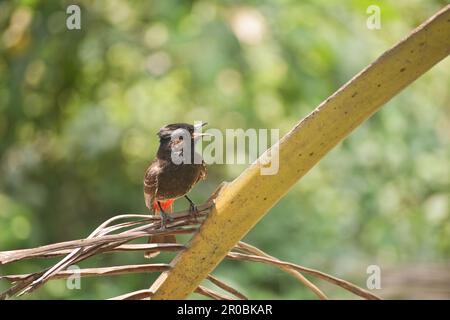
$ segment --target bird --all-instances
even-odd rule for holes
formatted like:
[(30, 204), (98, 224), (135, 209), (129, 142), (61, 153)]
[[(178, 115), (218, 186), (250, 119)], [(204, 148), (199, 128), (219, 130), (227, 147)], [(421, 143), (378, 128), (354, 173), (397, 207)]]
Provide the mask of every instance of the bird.
[[(183, 123), (174, 123), (162, 127), (157, 134), (159, 141), (159, 146), (156, 156), (147, 169), (145, 173), (143, 182), (144, 188), (144, 198), (146, 207), (153, 213), (161, 216), (161, 229), (165, 229), (168, 221), (171, 219), (168, 213), (172, 212), (174, 200), (183, 197), (189, 202), (189, 212), (194, 215), (198, 212), (195, 204), (187, 195), (194, 186), (200, 181), (206, 178), (207, 174), (207, 167), (201, 155), (194, 151), (195, 144), (204, 136), (208, 134), (198, 132), (206, 123), (201, 123), (194, 125)], [(175, 235), (155, 235), (149, 237), (149, 243), (176, 243), (176, 239)], [(151, 258), (155, 256), (160, 252), (146, 252), (144, 257)], [(190, 154), (182, 154), (185, 150)]]

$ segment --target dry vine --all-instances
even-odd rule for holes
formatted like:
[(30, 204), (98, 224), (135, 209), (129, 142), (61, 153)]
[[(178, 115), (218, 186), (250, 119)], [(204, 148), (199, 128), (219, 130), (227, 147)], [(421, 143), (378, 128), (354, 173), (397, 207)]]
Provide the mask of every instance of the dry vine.
[[(166, 230), (160, 230), (160, 222), (159, 217), (136, 214), (128, 214), (116, 216), (104, 222), (85, 239), (56, 243), (35, 248), (0, 252), (0, 265), (36, 258), (46, 258), (64, 256), (61, 260), (52, 267), (30, 274), (0, 275), (0, 280), (5, 280), (11, 282), (11, 287), (0, 295), (0, 299), (22, 295), (34, 291), (50, 280), (67, 278), (76, 273), (79, 277), (96, 277), (138, 273), (161, 272), (171, 269), (169, 264), (154, 263), (135, 265), (129, 265), (95, 268), (87, 268), (79, 270), (66, 270), (70, 266), (95, 255), (125, 251), (158, 251), (171, 252), (184, 250), (185, 246), (181, 244), (125, 244), (139, 238), (146, 238), (150, 235), (161, 234), (177, 234), (194, 233), (210, 211), (214, 202), (210, 200), (205, 204), (198, 207), (198, 214), (196, 219), (192, 219), (188, 211), (184, 211), (172, 214), (173, 218)], [(279, 260), (250, 245), (240, 241), (232, 251), (228, 253), (227, 258), (233, 260), (261, 262), (272, 265), (290, 274), (296, 278), (321, 299), (329, 299), (318, 287), (305, 277), (302, 273), (327, 281), (353, 293), (365, 299), (380, 299), (375, 295), (349, 282), (315, 270)], [(247, 299), (247, 297), (234, 288), (213, 276), (209, 275), (206, 279), (228, 294), (219, 293), (203, 286), (199, 286), (194, 292), (210, 298), (222, 300)], [(151, 299), (152, 294), (151, 290), (140, 290), (112, 298), (112, 300)]]

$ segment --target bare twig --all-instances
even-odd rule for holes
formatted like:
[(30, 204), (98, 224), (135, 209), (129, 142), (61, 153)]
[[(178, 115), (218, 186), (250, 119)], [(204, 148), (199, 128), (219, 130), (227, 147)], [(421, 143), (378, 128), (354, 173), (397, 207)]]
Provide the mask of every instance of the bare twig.
[[(186, 247), (181, 244), (125, 244), (140, 237), (158, 234), (169, 234), (192, 233), (197, 230), (196, 223), (192, 221), (188, 211), (173, 214), (174, 218), (167, 230), (159, 230), (159, 220), (152, 216), (136, 214), (119, 215), (104, 222), (91, 233), (88, 238), (79, 240), (69, 241), (28, 249), (0, 252), (0, 264), (4, 264), (31, 258), (44, 258), (62, 256), (66, 257), (52, 267), (41, 271), (29, 274), (0, 276), (0, 279), (8, 280), (15, 284), (10, 289), (0, 295), (0, 298), (31, 292), (49, 280), (65, 278), (77, 273), (80, 277), (110, 276), (133, 273), (167, 271), (171, 266), (167, 264), (152, 264), (119, 266), (96, 268), (89, 268), (78, 270), (66, 270), (69, 266), (98, 254), (122, 251), (180, 251)], [(364, 290), (345, 281), (315, 270), (281, 261), (246, 243), (240, 241), (234, 249), (248, 254), (232, 252), (227, 255), (228, 259), (261, 262), (273, 265), (291, 274), (303, 283), (321, 299), (327, 299), (326, 295), (300, 273), (300, 271), (336, 284), (354, 293), (366, 298), (378, 298)], [(247, 299), (247, 297), (229, 285), (211, 275), (206, 278), (223, 290), (228, 292), (239, 299)], [(111, 299), (140, 299), (149, 298), (153, 293), (149, 290), (140, 290)], [(201, 286), (195, 292), (215, 299), (234, 299)], [(200, 216), (201, 220), (211, 208), (210, 203), (199, 207), (201, 212)], [(117, 223), (118, 221), (128, 219), (129, 221)]]
[(211, 298), (215, 300), (235, 300), (230, 297), (225, 295), (223, 295), (213, 291), (212, 290), (202, 286), (198, 286), (196, 290), (194, 291), (197, 293)]
[(248, 298), (237, 290), (226, 284), (212, 275), (208, 275), (207, 279), (220, 288), (232, 294), (238, 298), (244, 300), (248, 300)]
[[(145, 290), (140, 290), (125, 294), (108, 299), (109, 300), (141, 300), (150, 298), (153, 294), (152, 290), (147, 289), (143, 289)], [(201, 286), (200, 286), (194, 291), (197, 293), (213, 299), (216, 300), (234, 300), (229, 297), (224, 295), (221, 295), (211, 290)]]
[[(39, 247), (31, 249), (4, 251), (0, 252), (0, 265), (31, 258), (49, 256), (51, 251), (58, 251), (68, 249), (77, 249), (93, 245), (109, 243), (115, 241), (119, 241), (123, 240), (127, 242), (141, 237), (146, 237), (150, 235), (177, 234), (191, 233), (196, 231), (196, 228), (181, 228), (178, 226), (187, 226), (192, 224), (191, 217), (188, 209), (186, 210), (171, 214), (173, 218), (173, 223), (169, 224), (167, 230), (159, 230), (159, 223), (160, 218), (156, 216), (137, 214), (118, 215), (104, 222), (91, 233), (94, 237), (85, 239), (62, 242)], [(109, 235), (104, 234), (109, 233), (116, 230), (116, 228), (124, 226), (123, 224), (113, 226), (110, 230), (106, 228), (111, 222), (123, 219), (130, 219), (133, 218), (140, 218), (140, 221), (126, 222), (127, 226), (154, 221), (159, 222), (155, 223), (146, 224), (137, 228), (119, 234)], [(210, 202), (198, 206), (198, 217), (203, 219), (211, 209), (212, 205)], [(103, 232), (102, 236), (97, 236)]]
[[(328, 298), (318, 287), (311, 282), (299, 272), (289, 267), (282, 265), (277, 265), (277, 267), (293, 276), (301, 282), (306, 286), (322, 300), (327, 300)], [(270, 259), (279, 260), (279, 259), (269, 255), (261, 250), (244, 242), (240, 241), (237, 245), (237, 248), (251, 254), (260, 256), (265, 257)]]
[(292, 263), (280, 261), (278, 260), (260, 256), (231, 252), (227, 254), (227, 258), (235, 260), (250, 261), (260, 262), (265, 263), (272, 265), (279, 266), (285, 266), (293, 269), (300, 272), (307, 273), (334, 284), (339, 286), (363, 298), (371, 300), (380, 300), (381, 298), (372, 293), (353, 284), (347, 281), (334, 277), (323, 272), (308, 268), (296, 265)]
[[(108, 251), (102, 252), (103, 253), (119, 252), (121, 251), (125, 252), (136, 251), (163, 251), (172, 252), (181, 250), (185, 248), (185, 246), (181, 244), (153, 243), (147, 244), (128, 244), (122, 245), (115, 247)], [(27, 255), (27, 252), (34, 249), (24, 249), (22, 250), (17, 250), (15, 254), (11, 257), (16, 261), (35, 258), (52, 258), (69, 254), (72, 250), (68, 249), (53, 251), (55, 250), (50, 249), (47, 251), (40, 250), (40, 252)], [(84, 240), (75, 240), (81, 243)], [(17, 257), (18, 259), (14, 259)]]
[[(173, 221), (166, 230), (159, 230), (159, 224), (151, 223), (136, 227), (130, 230), (124, 231), (116, 235), (108, 235), (109, 232), (113, 232), (124, 228), (151, 220), (156, 220), (153, 216), (138, 215), (134, 214), (120, 215), (112, 218), (104, 222), (91, 233), (87, 239), (80, 240), (77, 244), (71, 242), (32, 249), (32, 252), (26, 250), (5, 252), (0, 253), (0, 263), (8, 263), (26, 258), (34, 255), (51, 254), (51, 251), (60, 251), (72, 247), (73, 249), (65, 258), (52, 267), (30, 275), (0, 295), (0, 299), (19, 293), (19, 295), (30, 292), (43, 284), (60, 271), (65, 269), (72, 264), (83, 260), (95, 254), (108, 251), (129, 241), (145, 236), (156, 234), (166, 234), (189, 233), (195, 232), (196, 228), (187, 228), (186, 226), (193, 225), (190, 216), (189, 211), (182, 212), (173, 214)], [(210, 209), (212, 205), (211, 202), (203, 205), (199, 206), (200, 217), (203, 217)], [(108, 227), (113, 221), (140, 217), (141, 221), (128, 222), (122, 223)]]
[(148, 289), (143, 289), (145, 290), (140, 290), (128, 293), (108, 299), (109, 300), (140, 300), (144, 299), (149, 298), (152, 296), (153, 292)]
[[(66, 270), (60, 271), (53, 275), (51, 279), (65, 279), (71, 276), (76, 275), (80, 277), (88, 277), (105, 276), (120, 275), (134, 273), (139, 273), (158, 272), (165, 271), (170, 269), (170, 265), (166, 264), (144, 264), (140, 265), (129, 265), (108, 267), (94, 268), (88, 268), (76, 270)], [(25, 279), (32, 274), (21, 274), (19, 275), (12, 275), (0, 276), (0, 280), (3, 279), (13, 282), (19, 281)]]

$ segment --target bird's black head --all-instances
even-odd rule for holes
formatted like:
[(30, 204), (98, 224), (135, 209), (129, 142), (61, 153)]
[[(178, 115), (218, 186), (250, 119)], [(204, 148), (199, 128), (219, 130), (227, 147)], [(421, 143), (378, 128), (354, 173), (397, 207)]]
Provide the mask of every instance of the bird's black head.
[(157, 134), (160, 139), (160, 141), (167, 140), (165, 139), (170, 140), (173, 133), (178, 129), (183, 129), (188, 131), (191, 136), (193, 135), (194, 131), (194, 126), (190, 124), (184, 123), (176, 123), (174, 124), (169, 124), (161, 128)]
[(176, 152), (182, 150), (186, 142), (186, 141), (190, 141), (191, 147), (193, 153), (195, 142), (205, 134), (199, 132), (200, 128), (207, 124), (205, 123), (201, 123), (194, 125), (189, 124), (185, 123), (176, 123), (174, 124), (169, 124), (161, 128), (157, 134), (160, 140), (160, 147), (158, 151), (158, 156), (162, 157), (166, 157), (171, 152)]
[(193, 125), (185, 123), (177, 123), (173, 124), (169, 124), (161, 128), (157, 134), (160, 139), (161, 143), (165, 140), (171, 141), (172, 136), (178, 129), (180, 133), (184, 130), (188, 132), (192, 139), (197, 138), (195, 137), (200, 135), (194, 133), (199, 130), (201, 130), (199, 129), (207, 124), (208, 123), (199, 123), (195, 125)]

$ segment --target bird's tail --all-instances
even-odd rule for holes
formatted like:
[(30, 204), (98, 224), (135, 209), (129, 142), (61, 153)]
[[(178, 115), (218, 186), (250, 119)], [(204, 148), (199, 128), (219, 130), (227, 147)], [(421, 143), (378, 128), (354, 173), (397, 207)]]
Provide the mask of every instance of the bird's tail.
[[(176, 236), (174, 235), (153, 235), (155, 236), (150, 236), (148, 240), (148, 243), (176, 243)], [(164, 211), (164, 212), (169, 213), (169, 214), (173, 212), (173, 204), (174, 200), (172, 199), (170, 200), (164, 201), (160, 201), (161, 206)], [(156, 257), (160, 252), (161, 251), (147, 251), (144, 253), (144, 257), (149, 259), (152, 258)], [(156, 201), (153, 204), (153, 210), (156, 216), (160, 214), (160, 210), (159, 206)]]

